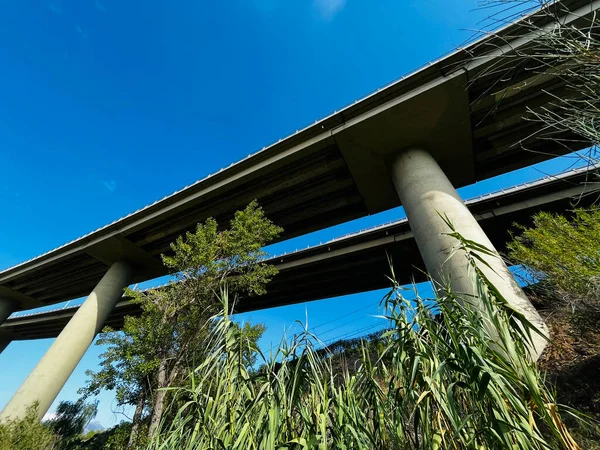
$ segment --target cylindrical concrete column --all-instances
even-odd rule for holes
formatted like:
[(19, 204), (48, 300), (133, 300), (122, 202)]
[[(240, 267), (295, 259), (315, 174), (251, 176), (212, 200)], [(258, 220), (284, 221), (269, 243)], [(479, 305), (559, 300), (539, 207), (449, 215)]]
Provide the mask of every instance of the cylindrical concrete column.
[(40, 419), (44, 416), (97, 334), (102, 328), (108, 316), (122, 295), (123, 289), (131, 282), (133, 269), (128, 262), (118, 261), (112, 265), (66, 326), (46, 353), (8, 403), (0, 414), (0, 423), (10, 418), (21, 418), (25, 416), (28, 407), (37, 402), (38, 406), (37, 414)]
[[(400, 153), (392, 164), (392, 179), (405, 210), (412, 231), (427, 269), (438, 290), (444, 288), (449, 282), (453, 292), (463, 293), (472, 298), (476, 296), (477, 290), (470, 275), (468, 261), (464, 254), (456, 253), (458, 241), (447, 234), (450, 230), (442, 217), (447, 217), (459, 233), (465, 238), (473, 241), (495, 252), (494, 247), (435, 160), (428, 152), (418, 149), (411, 149)], [(512, 306), (525, 315), (527, 319), (546, 335), (548, 334), (545, 323), (521, 289), (500, 256), (479, 255), (490, 265), (491, 269), (482, 264), (480, 268), (492, 283)], [(537, 360), (546, 345), (546, 340), (538, 335), (533, 335), (534, 343), (531, 356)]]

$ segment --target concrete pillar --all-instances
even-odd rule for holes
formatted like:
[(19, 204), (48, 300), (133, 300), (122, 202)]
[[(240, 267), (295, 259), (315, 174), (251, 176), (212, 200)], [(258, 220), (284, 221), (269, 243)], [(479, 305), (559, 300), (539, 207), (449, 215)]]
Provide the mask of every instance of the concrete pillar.
[[(442, 217), (447, 217), (463, 237), (484, 246), (489, 250), (496, 251), (494, 247), (437, 163), (428, 152), (418, 149), (412, 149), (399, 153), (392, 165), (392, 179), (405, 210), (412, 231), (428, 272), (438, 290), (446, 287), (449, 281), (453, 292), (466, 294), (465, 298), (476, 295), (477, 291), (472, 279), (467, 260), (464, 254), (455, 254), (458, 242), (455, 238), (444, 234), (450, 231)], [(480, 267), (491, 282), (514, 308), (524, 314), (526, 318), (547, 336), (548, 332), (545, 323), (516, 282), (501, 257), (480, 255), (491, 267), (493, 271), (481, 264)], [(546, 344), (546, 340), (538, 335), (533, 335), (534, 342), (531, 351), (532, 358), (538, 359)]]
[(122, 295), (123, 289), (131, 282), (133, 269), (128, 262), (118, 261), (111, 266), (107, 272), (84, 302), (28, 377), (4, 408), (0, 414), (0, 422), (5, 421), (9, 418), (21, 418), (25, 415), (27, 408), (37, 402), (38, 406), (37, 414), (40, 419), (44, 416), (97, 334), (103, 327), (108, 316)]

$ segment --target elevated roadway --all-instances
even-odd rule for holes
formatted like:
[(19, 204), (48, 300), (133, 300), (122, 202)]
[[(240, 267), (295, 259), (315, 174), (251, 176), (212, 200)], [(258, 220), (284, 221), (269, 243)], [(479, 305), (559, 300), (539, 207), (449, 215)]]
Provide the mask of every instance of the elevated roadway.
[[(345, 236), (327, 243), (273, 258), (268, 261), (278, 267), (279, 273), (268, 287), (267, 295), (243, 299), (236, 308), (238, 313), (355, 293), (388, 287), (389, 268), (387, 258), (388, 254), (392, 258), (398, 281), (404, 284), (425, 281), (424, 266), (407, 220), (403, 219), (398, 221)], [(504, 249), (515, 223), (529, 226), (533, 214), (540, 211), (564, 213), (575, 207), (587, 207), (598, 200), (600, 184), (594, 169), (586, 168), (577, 169), (468, 200), (467, 205), (497, 249)], [(0, 328), (0, 335), (13, 340), (39, 339), (56, 337), (68, 322), (77, 310), (78, 306), (9, 318)], [(140, 314), (139, 306), (124, 298), (115, 308), (107, 320), (107, 325), (119, 329), (125, 316)]]
[[(463, 301), (476, 302), (477, 294), (469, 277), (469, 265), (464, 255), (453, 255), (454, 244), (441, 217), (448, 217), (464, 237), (492, 249), (505, 243), (508, 221), (503, 228), (487, 228), (489, 223), (502, 223), (501, 204), (480, 213), (473, 204), (466, 206), (454, 189), (589, 145), (568, 132), (537, 139), (544, 126), (526, 116), (542, 108), (553, 108), (554, 99), (571, 95), (566, 81), (545, 70), (530, 50), (538, 33), (529, 26), (551, 29), (559, 19), (562, 26), (587, 27), (600, 5), (600, 0), (564, 0), (551, 5), (556, 14), (534, 13), (427, 66), (221, 171), (91, 233), (37, 257), (0, 272), (0, 324), (14, 311), (48, 305), (88, 295), (85, 301), (76, 311), (48, 350), (0, 414), (0, 422), (25, 416), (28, 407), (37, 402), (39, 418), (47, 411), (94, 338), (113, 313), (125, 286), (166, 274), (159, 255), (169, 251), (169, 243), (210, 216), (222, 224), (256, 198), (270, 219), (284, 228), (282, 240), (402, 205), (411, 224), (399, 222), (383, 236), (366, 233), (275, 260), (281, 271), (265, 297), (244, 300), (238, 307), (242, 311), (320, 298), (384, 286), (385, 249), (393, 255), (397, 272), (419, 274), (411, 268), (426, 268), (438, 286), (450, 279), (453, 291), (464, 293)], [(480, 254), (487, 264), (479, 267), (510, 304), (542, 332), (532, 337), (531, 356), (538, 359), (546, 344), (547, 327), (500, 259)], [(0, 351), (11, 339), (0, 335)]]
[[(442, 58), (227, 168), (131, 214), (56, 249), (0, 272), (0, 299), (11, 303), (13, 311), (34, 308), (85, 296), (90, 292), (115, 261), (125, 259), (136, 265), (132, 281), (141, 282), (166, 274), (158, 256), (169, 250), (169, 243), (210, 216), (223, 223), (252, 200), (257, 198), (270, 219), (285, 229), (282, 240), (398, 206), (402, 203), (392, 182), (390, 162), (398, 150), (415, 146), (428, 149), (456, 188), (586, 146), (585, 142), (575, 141), (570, 147), (534, 138), (540, 124), (523, 119), (528, 108), (535, 109), (548, 105), (554, 95), (560, 96), (566, 93), (565, 81), (538, 72), (538, 63), (516, 55), (516, 50), (525, 51), (531, 39), (528, 28), (516, 23)], [(598, 2), (572, 0), (561, 3), (575, 12), (564, 19), (567, 24), (591, 12)], [(528, 18), (542, 27), (548, 23), (547, 15)]]

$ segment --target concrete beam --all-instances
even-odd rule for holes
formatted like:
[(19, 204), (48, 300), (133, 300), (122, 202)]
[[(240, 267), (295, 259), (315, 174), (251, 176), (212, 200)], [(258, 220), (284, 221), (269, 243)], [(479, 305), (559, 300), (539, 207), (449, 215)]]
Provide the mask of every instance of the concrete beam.
[(9, 337), (4, 335), (0, 335), (0, 355), (12, 341), (13, 340)]
[(16, 310), (17, 306), (16, 302), (10, 299), (0, 297), (0, 325)]
[[(349, 120), (333, 131), (333, 135), (346, 161), (351, 174), (370, 214), (377, 213), (398, 206), (398, 198), (388, 168), (398, 149), (416, 146), (431, 149), (436, 159), (455, 185), (462, 186), (473, 183), (476, 178), (472, 142), (472, 125), (470, 119), (469, 93), (467, 89), (468, 77), (465, 71), (459, 70), (446, 75), (441, 76), (387, 102), (362, 115)], [(454, 143), (452, 151), (447, 151), (446, 142)]]
[(77, 365), (91, 344), (97, 334), (102, 328), (107, 318), (122, 295), (123, 289), (130, 283), (133, 276), (133, 270), (131, 265), (124, 261), (118, 261), (113, 264), (72, 318), (49, 349), (5, 407), (0, 414), (0, 422), (24, 417), (29, 406), (38, 403), (37, 415), (40, 419), (44, 416)]
[[(393, 183), (386, 171), (397, 148), (429, 148), (454, 186), (461, 186), (588, 146), (586, 142), (569, 135), (558, 136), (562, 142), (534, 138), (540, 130), (539, 122), (523, 120), (529, 109), (546, 107), (567, 91), (564, 80), (544, 75), (533, 81), (530, 77), (540, 69), (536, 58), (506, 59), (505, 54), (519, 45), (524, 49), (535, 35), (519, 23), (509, 26), (416, 71), (341, 110), (234, 164), (167, 197), (56, 249), (13, 267), (0, 271), (0, 295), (16, 299), (23, 310), (81, 297), (89, 293), (104, 274), (105, 266), (123, 257), (136, 263), (136, 283), (167, 273), (159, 266), (159, 255), (169, 251), (169, 243), (211, 216), (225, 224), (233, 214), (254, 199), (259, 201), (268, 217), (284, 229), (280, 239), (287, 239), (400, 205)], [(566, 19), (578, 17), (588, 22), (600, 4), (600, 0), (561, 0), (560, 5), (573, 11)], [(544, 26), (555, 22), (548, 14), (534, 14), (523, 19)], [(511, 72), (505, 76), (498, 73), (499, 65)], [(449, 150), (446, 142), (452, 142), (455, 146)]]
[[(424, 275), (425, 267), (407, 220), (403, 219), (390, 224), (379, 226), (330, 241), (326, 243), (269, 259), (280, 271), (263, 296), (239, 299), (236, 309), (238, 313), (384, 288), (389, 288), (389, 282), (386, 276), (389, 270), (388, 255), (392, 257), (398, 281), (402, 284), (425, 281)], [(588, 195), (598, 190), (594, 183), (587, 182), (596, 174), (597, 168), (584, 167), (509, 188), (464, 202), (498, 251), (504, 251), (506, 243), (511, 239), (510, 232), (515, 222), (530, 227), (532, 216), (541, 211), (563, 214), (571, 210), (575, 206), (586, 208), (593, 204), (598, 195)], [(79, 307), (72, 307), (22, 315), (8, 319), (0, 328), (0, 332), (13, 340), (52, 338), (57, 337)], [(123, 316), (140, 314), (139, 308), (125, 299), (119, 302), (105, 323), (115, 328), (123, 327)]]
[[(392, 177), (399, 196), (404, 206), (409, 223), (427, 270), (434, 282), (434, 287), (443, 293), (449, 285), (453, 293), (461, 293), (466, 301), (477, 306), (478, 291), (472, 277), (472, 270), (465, 254), (458, 250), (458, 241), (453, 237), (447, 235), (451, 230), (443, 218), (448, 218), (455, 228), (464, 238), (475, 242), (494, 252), (495, 248), (433, 157), (426, 150), (412, 149), (399, 153), (392, 166)], [(509, 304), (521, 313), (544, 334), (548, 336), (548, 330), (543, 320), (523, 292), (500, 256), (478, 254), (490, 266), (478, 265), (482, 271), (505, 298)], [(536, 334), (533, 338), (532, 358), (538, 359), (546, 344), (546, 340)]]

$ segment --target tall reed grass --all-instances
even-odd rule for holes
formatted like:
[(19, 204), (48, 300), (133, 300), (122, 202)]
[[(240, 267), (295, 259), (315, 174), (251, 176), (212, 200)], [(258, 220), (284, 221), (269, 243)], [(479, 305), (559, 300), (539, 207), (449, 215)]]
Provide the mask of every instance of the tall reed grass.
[[(226, 288), (222, 290), (223, 313), (217, 317), (211, 355), (189, 374), (189, 387), (173, 389), (171, 406), (158, 435), (150, 442), (149, 449), (261, 449), (579, 449), (559, 415), (572, 412), (557, 405), (535, 365), (528, 357), (527, 346), (535, 329), (517, 312), (513, 310), (479, 270), (477, 248), (467, 241), (461, 241), (462, 249), (471, 262), (473, 282), (477, 284), (479, 301), (477, 306), (447, 289), (432, 302), (419, 298), (408, 301), (392, 276), (392, 288), (382, 301), (383, 317), (388, 325), (376, 355), (369, 354), (368, 345), (363, 347), (362, 365), (355, 371), (343, 370), (334, 374), (330, 358), (318, 350), (319, 340), (306, 330), (290, 343), (285, 341), (268, 356), (244, 341), (228, 315), (228, 297)], [(256, 351), (264, 366), (253, 372), (243, 365), (244, 350)]]

